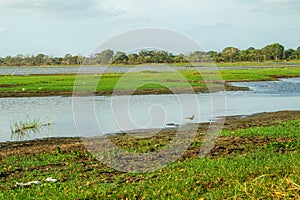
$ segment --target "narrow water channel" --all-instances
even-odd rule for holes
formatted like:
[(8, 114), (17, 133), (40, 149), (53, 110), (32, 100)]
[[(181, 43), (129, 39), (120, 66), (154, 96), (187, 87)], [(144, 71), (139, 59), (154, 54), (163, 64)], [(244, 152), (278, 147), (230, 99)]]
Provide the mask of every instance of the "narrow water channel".
[[(181, 94), (182, 95), (139, 95), (127, 97), (121, 96), (108, 97), (104, 96), (97, 96), (92, 103), (95, 104), (95, 117), (99, 123), (101, 130), (101, 134), (113, 133), (130, 130), (168, 127), (167, 124), (179, 124), (195, 122), (206, 122), (211, 120), (211, 98), (210, 94), (198, 94), (194, 96)], [(0, 142), (18, 140), (18, 137), (11, 137), (11, 125), (17, 122), (38, 119), (40, 123), (51, 123), (51, 125), (42, 127), (38, 132), (26, 135), (23, 139), (28, 140), (37, 138), (54, 137), (68, 137), (83, 136), (77, 133), (72, 104), (72, 97), (33, 97), (29, 98), (0, 98)], [(226, 98), (226, 104), (225, 111), (227, 116), (236, 115), (247, 115), (255, 113), (285, 110), (300, 110), (300, 78), (291, 78), (278, 81), (254, 82), (242, 82), (232, 83), (232, 85), (249, 87), (252, 91), (225, 92)], [(87, 130), (84, 136), (96, 136), (100, 134), (94, 132), (95, 124), (90, 124), (92, 123), (86, 112), (80, 126)], [(195, 102), (191, 101), (195, 98), (200, 110), (195, 109)], [(185, 119), (194, 115), (194, 120)], [(124, 101), (129, 99), (129, 104)], [(94, 113), (89, 117), (93, 118)], [(181, 99), (180, 103), (177, 98)]]

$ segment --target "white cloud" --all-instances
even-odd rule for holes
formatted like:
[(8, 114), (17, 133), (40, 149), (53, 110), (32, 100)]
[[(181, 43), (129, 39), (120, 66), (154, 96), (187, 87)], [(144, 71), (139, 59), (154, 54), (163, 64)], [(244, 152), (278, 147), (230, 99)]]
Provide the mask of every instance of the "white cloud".
[(4, 28), (2, 27), (0, 27), (0, 33), (4, 31)]
[(232, 45), (241, 48), (245, 48), (252, 45), (260, 47), (268, 43), (280, 41), (287, 44), (299, 44), (298, 33), (300, 21), (300, 0), (186, 0), (182, 1), (176, 0), (154, 0), (150, 1), (132, 0), (0, 0), (0, 25), (6, 29), (1, 34), (1, 39), (6, 42), (0, 50), (0, 55), (15, 51), (18, 49), (24, 53), (37, 52), (44, 48), (45, 53), (65, 52), (70, 51), (88, 52), (97, 43), (121, 32), (142, 27), (157, 27), (170, 29), (186, 34), (201, 43), (207, 49), (221, 50), (226, 46)]

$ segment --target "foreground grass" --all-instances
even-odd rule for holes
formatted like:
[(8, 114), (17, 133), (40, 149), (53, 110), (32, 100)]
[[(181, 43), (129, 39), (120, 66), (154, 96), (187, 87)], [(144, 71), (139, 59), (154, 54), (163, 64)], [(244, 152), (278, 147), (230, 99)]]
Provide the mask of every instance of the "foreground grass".
[(163, 72), (157, 73), (148, 71), (137, 73), (125, 73), (127, 74), (118, 73), (104, 74), (103, 76), (95, 75), (83, 75), (79, 76), (71, 75), (44, 75), (22, 76), (0, 76), (0, 92), (2, 95), (9, 96), (15, 94), (29, 94), (34, 95), (61, 92), (70, 95), (76, 85), (76, 91), (95, 91), (101, 93), (103, 93), (115, 90), (136, 90), (140, 91), (149, 90), (158, 91), (167, 88), (172, 89), (201, 88), (206, 88), (207, 86), (205, 80), (214, 87), (221, 79), (227, 82), (236, 81), (248, 81), (271, 80), (275, 80), (276, 77), (289, 77), (300, 76), (300, 67), (284, 67), (282, 68), (261, 68), (238, 70), (224, 70), (220, 71), (220, 75), (215, 71), (203, 71), (199, 72), (192, 69), (178, 72)]
[[(300, 134), (299, 130), (300, 120), (294, 120), (269, 127), (260, 127), (238, 130), (225, 130), (221, 135), (233, 137), (251, 137), (256, 136), (262, 138), (268, 137), (281, 138), (286, 138), (285, 133), (289, 133), (287, 141), (257, 145), (249, 145), (246, 151), (220, 156), (209, 156), (205, 158), (193, 157), (181, 159), (165, 168), (149, 173), (142, 174), (126, 173), (119, 172), (101, 165), (93, 156), (84, 151), (77, 151), (65, 152), (55, 151), (47, 153), (41, 153), (34, 155), (15, 155), (1, 158), (0, 183), (0, 199), (127, 199), (197, 199), (201, 198), (208, 199), (300, 199), (300, 144), (298, 139)], [(14, 186), (16, 182), (26, 182), (36, 180), (42, 181), (49, 177), (55, 178), (60, 181), (56, 183), (46, 183), (27, 188)], [(194, 143), (192, 148), (196, 148), (202, 143)], [(145, 148), (145, 141), (141, 141), (141, 148)]]

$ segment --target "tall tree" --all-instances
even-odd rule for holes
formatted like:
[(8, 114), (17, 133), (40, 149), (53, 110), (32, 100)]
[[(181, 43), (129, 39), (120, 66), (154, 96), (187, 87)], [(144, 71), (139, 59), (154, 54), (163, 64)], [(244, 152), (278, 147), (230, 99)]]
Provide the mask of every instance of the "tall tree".
[(228, 62), (232, 62), (236, 60), (239, 52), (239, 49), (238, 49), (234, 47), (226, 47), (222, 52), (221, 54), (223, 59), (223, 61)]
[(284, 46), (282, 46), (282, 45), (278, 43), (273, 43), (275, 44), (268, 45), (263, 48), (262, 47), (262, 51), (264, 58), (264, 60), (276, 60), (274, 61), (282, 60), (284, 53)]
[(295, 51), (294, 49), (288, 49), (284, 51), (284, 54), (283, 59), (287, 60), (291, 59), (295, 59), (296, 58)]
[(97, 53), (95, 54), (96, 60), (97, 63), (100, 64), (108, 64), (112, 62), (114, 53), (113, 50), (108, 49), (101, 52), (102, 53)]
[(125, 52), (118, 51), (114, 54), (113, 59), (113, 63), (118, 64), (127, 64), (128, 62), (128, 57)]

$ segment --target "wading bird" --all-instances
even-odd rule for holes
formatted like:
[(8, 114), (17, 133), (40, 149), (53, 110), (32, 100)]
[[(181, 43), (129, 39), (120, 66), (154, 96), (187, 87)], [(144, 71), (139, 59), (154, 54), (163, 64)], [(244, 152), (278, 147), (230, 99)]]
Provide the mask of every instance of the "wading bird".
[(192, 121), (193, 120), (195, 116), (194, 115), (190, 117), (186, 117), (187, 120), (191, 120)]

